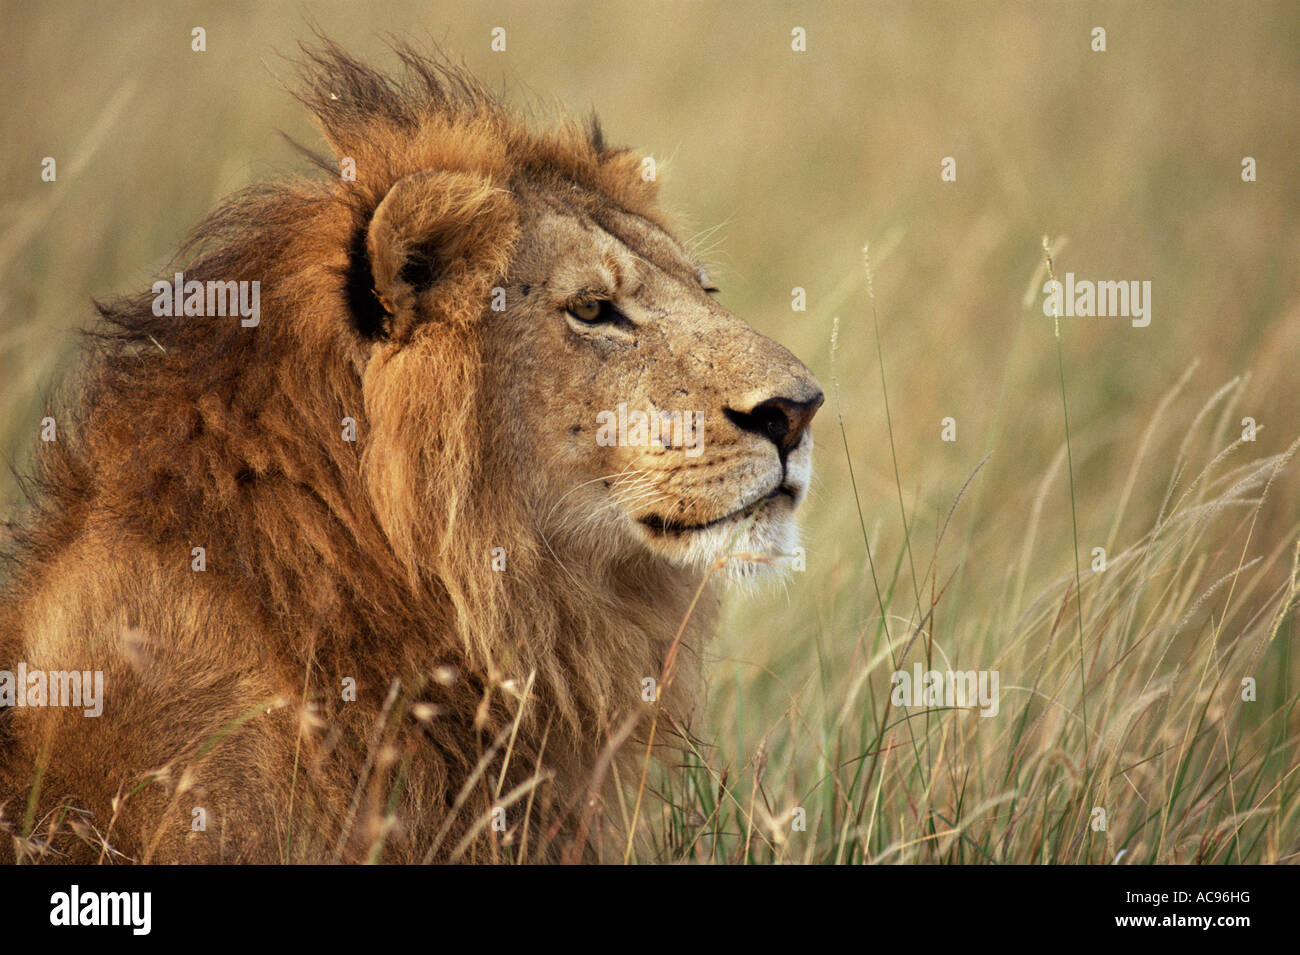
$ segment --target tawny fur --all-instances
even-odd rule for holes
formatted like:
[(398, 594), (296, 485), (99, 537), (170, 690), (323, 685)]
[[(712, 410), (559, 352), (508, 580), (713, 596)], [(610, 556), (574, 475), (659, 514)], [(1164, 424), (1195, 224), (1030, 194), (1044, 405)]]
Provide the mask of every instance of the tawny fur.
[[(194, 232), (183, 268), (186, 280), (261, 281), (261, 324), (251, 329), (228, 317), (155, 317), (152, 293), (100, 306), (103, 321), (73, 399), (54, 411), (59, 439), (40, 444), (30, 512), (14, 531), (0, 613), (0, 666), (105, 672), (105, 715), (89, 720), (79, 710), (18, 708), (0, 712), (0, 800), (9, 832), (0, 854), (58, 861), (400, 861), (555, 857), (573, 849), (597, 757), (629, 713), (649, 716), (641, 681), (658, 676), (678, 628), (690, 617), (658, 736), (690, 723), (699, 650), (715, 601), (709, 591), (691, 614), (702, 568), (602, 528), (604, 511), (574, 495), (572, 475), (546, 458), (544, 409), (532, 409), (529, 389), (564, 392), (526, 379), (546, 349), (494, 328), (489, 302), (496, 287), (527, 303), (529, 263), (542, 261), (523, 239), (553, 196), (580, 195), (584, 215), (663, 228), (653, 189), (634, 153), (607, 147), (594, 124), (534, 132), (460, 71), (401, 48), (405, 77), (393, 81), (328, 44), (305, 59), (303, 98), (338, 157), (355, 160), (356, 182), (332, 176), (251, 189), (229, 200)], [(511, 792), (536, 787), (506, 808), (507, 833), (481, 825)], [(741, 350), (757, 367), (775, 357), (746, 339)], [(673, 273), (677, 252), (646, 253)], [(343, 440), (343, 418), (355, 419), (356, 441)], [(206, 551), (206, 570), (192, 569), (194, 547)], [(356, 701), (342, 698), (345, 679), (356, 680)], [(737, 386), (764, 389), (759, 370)], [(744, 475), (726, 493), (744, 497)], [(201, 807), (207, 830), (190, 825)]]

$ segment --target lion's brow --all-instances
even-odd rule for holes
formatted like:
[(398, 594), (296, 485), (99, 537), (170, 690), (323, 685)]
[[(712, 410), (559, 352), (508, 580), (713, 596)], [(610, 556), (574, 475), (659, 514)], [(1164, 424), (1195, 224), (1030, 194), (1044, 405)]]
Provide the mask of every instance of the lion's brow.
[[(670, 273), (677, 270), (694, 274), (699, 266), (689, 257), (670, 233), (657, 223), (647, 217), (625, 209), (613, 209), (591, 210), (585, 214), (590, 223), (622, 245), (638, 257)], [(658, 254), (654, 254), (649, 248), (616, 228), (616, 216), (622, 216), (633, 219), (649, 227), (660, 239)], [(665, 261), (664, 249), (671, 253), (675, 261)]]

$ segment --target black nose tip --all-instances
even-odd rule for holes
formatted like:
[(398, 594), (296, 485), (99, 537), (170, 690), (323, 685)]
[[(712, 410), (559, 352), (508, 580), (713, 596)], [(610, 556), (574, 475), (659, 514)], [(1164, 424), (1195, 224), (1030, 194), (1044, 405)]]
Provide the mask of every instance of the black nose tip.
[(782, 458), (798, 446), (814, 415), (823, 402), (824, 396), (819, 390), (813, 398), (806, 400), (798, 400), (782, 397), (769, 398), (745, 413), (730, 408), (724, 409), (727, 418), (742, 430), (762, 436), (772, 441), (777, 447)]

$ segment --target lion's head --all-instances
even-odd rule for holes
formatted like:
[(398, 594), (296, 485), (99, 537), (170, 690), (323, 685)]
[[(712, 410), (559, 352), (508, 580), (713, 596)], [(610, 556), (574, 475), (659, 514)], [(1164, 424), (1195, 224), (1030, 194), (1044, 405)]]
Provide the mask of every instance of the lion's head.
[[(706, 266), (665, 227), (640, 157), (606, 146), (598, 127), (539, 135), (526, 132), (478, 90), (469, 88), (455, 109), (421, 124), (413, 142), (357, 162), (379, 165), (385, 189), (368, 221), (364, 244), (371, 280), (361, 294), (374, 338), (357, 360), (366, 393), (392, 396), (396, 360), (407, 389), (427, 374), (399, 356), (429, 356), (429, 374), (445, 375), (449, 309), (466, 325), (483, 362), (476, 381), (485, 456), (514, 460), (509, 493), (520, 498), (543, 537), (609, 555), (646, 550), (679, 565), (701, 568), (728, 552), (787, 555), (796, 542), (794, 511), (807, 492), (811, 467), (810, 421), (824, 398), (815, 378), (799, 360), (719, 305)], [(339, 102), (321, 89), (313, 102), (329, 133)], [(372, 147), (348, 124), (343, 142), (333, 135), (341, 156)], [(483, 148), (447, 154), (443, 142), (471, 137)], [(386, 462), (372, 468), (382, 497)]]
[(784, 555), (794, 547), (793, 512), (809, 486), (812, 438), (808, 426), (823, 397), (810, 372), (789, 351), (758, 334), (711, 298), (715, 289), (704, 266), (657, 222), (623, 209), (596, 190), (523, 182), (515, 190), (528, 209), (506, 280), (516, 303), (490, 323), (509, 353), (508, 366), (529, 371), (507, 384), (515, 412), (532, 425), (518, 435), (521, 453), (540, 464), (540, 499), (556, 498), (556, 507), (542, 516), (550, 526), (568, 526), (581, 519), (616, 546), (646, 547), (677, 562), (703, 564), (732, 550)]

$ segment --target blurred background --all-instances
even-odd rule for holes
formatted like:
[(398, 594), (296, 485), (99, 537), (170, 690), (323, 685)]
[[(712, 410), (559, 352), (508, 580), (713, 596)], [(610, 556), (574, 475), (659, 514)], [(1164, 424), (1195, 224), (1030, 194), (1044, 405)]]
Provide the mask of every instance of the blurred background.
[[(1254, 418), (1259, 438), (1235, 454), (1243, 460), (1283, 453), (1300, 434), (1300, 137), (1300, 7), (1293, 3), (721, 3), (698, 0), (455, 3), (71, 3), (52, 8), (9, 0), (0, 5), (0, 58), (7, 65), (0, 137), (5, 172), (0, 202), (0, 450), (20, 469), (29, 459), (50, 392), (72, 364), (91, 298), (143, 290), (165, 267), (180, 239), (223, 195), (257, 180), (305, 171), (278, 133), (320, 143), (282, 83), (294, 83), (290, 58), (315, 26), (361, 55), (392, 65), (382, 35), (437, 42), (522, 109), (600, 113), (608, 138), (657, 157), (664, 198), (682, 234), (705, 250), (725, 305), (800, 355), (829, 394), (817, 423), (816, 482), (806, 512), (806, 570), (753, 597), (734, 597), (710, 662), (716, 764), (752, 769), (757, 751), (784, 771), (770, 798), (773, 813), (817, 788), (846, 700), (878, 711), (890, 667), (870, 671), (871, 695), (846, 695), (879, 605), (865, 559), (864, 530), (882, 587), (894, 581), (891, 611), (905, 620), (943, 591), (927, 628), (963, 667), (1002, 666), (1003, 684), (1030, 681), (1002, 652), (1033, 598), (1074, 575), (1074, 537), (1061, 398), (1068, 402), (1079, 562), (1088, 574), (1091, 547), (1129, 548), (1155, 525), (1185, 436), (1212, 395), (1237, 380), (1201, 429), (1205, 452), (1190, 459), (1180, 489)], [(1280, 473), (1261, 509), (1234, 515), (1178, 561), (1199, 570), (1177, 615), (1246, 553), (1261, 558), (1252, 587), (1193, 609), (1244, 621), (1263, 615), (1290, 573), (1300, 502), (1294, 464)], [(1060, 276), (1152, 282), (1152, 322), (1141, 329), (1120, 318), (1065, 319), (1058, 344), (1042, 306), (1042, 236), (1051, 236)], [(935, 540), (970, 473), (992, 453), (965, 493), (935, 557)], [(1292, 698), (1296, 670), (1289, 654), (1273, 661), (1288, 681), (1278, 701)], [(874, 319), (861, 250), (869, 242), (874, 279)], [(40, 181), (44, 156), (57, 157), (58, 183)], [(191, 52), (191, 28), (205, 28), (207, 52)], [(506, 28), (506, 52), (490, 50), (492, 28)], [(1254, 157), (1258, 181), (1242, 182), (1243, 157)], [(3, 473), (0, 498), (17, 500), (15, 481)], [(792, 289), (806, 289), (807, 311), (792, 311)], [(955, 418), (956, 441), (940, 440), (943, 418)], [(943, 158), (955, 159), (956, 182), (941, 180)], [(792, 51), (793, 29), (806, 30), (806, 52)], [(1094, 51), (1093, 27), (1105, 28), (1105, 52)], [(830, 330), (839, 325), (833, 388)], [(818, 740), (802, 756), (801, 733)]]

